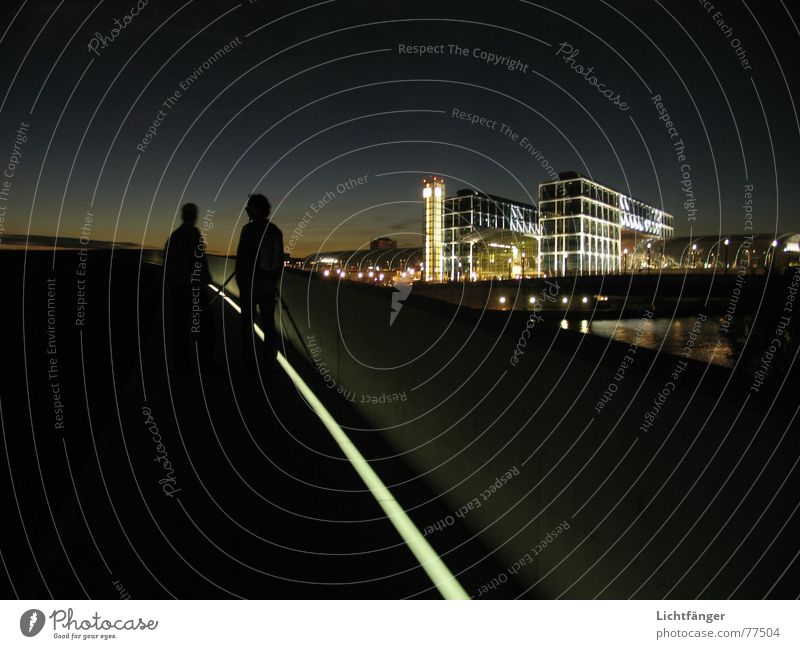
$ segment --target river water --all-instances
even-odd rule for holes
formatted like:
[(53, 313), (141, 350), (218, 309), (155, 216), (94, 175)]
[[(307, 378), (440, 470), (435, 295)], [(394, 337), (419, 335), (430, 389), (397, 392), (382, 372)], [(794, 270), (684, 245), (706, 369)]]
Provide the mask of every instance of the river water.
[[(645, 321), (644, 328), (638, 346), (655, 350), (660, 349), (662, 353), (677, 355), (681, 353), (695, 323), (695, 317), (679, 317), (672, 320), (668, 318), (656, 318)], [(727, 337), (719, 338), (719, 326), (722, 320), (710, 316), (702, 325), (695, 341), (691, 356), (695, 360), (712, 363), (727, 367), (734, 367), (736, 353)], [(636, 331), (641, 325), (641, 319), (631, 319), (582, 321), (562, 320), (561, 327), (630, 344), (636, 336)]]

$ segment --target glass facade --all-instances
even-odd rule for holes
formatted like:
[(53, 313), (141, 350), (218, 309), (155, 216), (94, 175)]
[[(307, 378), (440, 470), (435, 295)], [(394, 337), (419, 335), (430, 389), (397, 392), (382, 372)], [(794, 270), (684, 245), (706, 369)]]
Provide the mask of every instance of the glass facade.
[(542, 272), (550, 275), (623, 273), (629, 247), (632, 252), (644, 243), (673, 238), (673, 216), (627, 195), (575, 174), (563, 174), (558, 181), (542, 183), (539, 188), (539, 206), (542, 235), (541, 266)]
[(625, 272), (644, 247), (674, 237), (673, 217), (662, 210), (572, 172), (559, 174), (559, 180), (540, 184), (538, 211), (535, 206), (471, 190), (460, 190), (455, 196), (445, 197), (444, 180), (435, 177), (423, 181), (425, 250), (423, 278), (427, 281), (458, 281), (580, 274), (604, 274)]
[(539, 265), (538, 258), (540, 229), (535, 206), (469, 190), (461, 190), (454, 196), (445, 198), (442, 236), (443, 280), (448, 281), (472, 280), (513, 277), (531, 277), (538, 275)]

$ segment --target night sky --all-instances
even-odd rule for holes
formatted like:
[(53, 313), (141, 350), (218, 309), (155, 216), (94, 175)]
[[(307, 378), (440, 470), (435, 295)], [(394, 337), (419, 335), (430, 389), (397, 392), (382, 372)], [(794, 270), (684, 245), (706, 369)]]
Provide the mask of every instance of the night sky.
[[(310, 222), (291, 254), (359, 248), (376, 236), (393, 236), (402, 245), (421, 245), (420, 179), (426, 173), (445, 176), (449, 194), (463, 187), (535, 203), (538, 185), (551, 169), (578, 171), (665, 209), (675, 216), (676, 235), (744, 232), (743, 187), (753, 184), (753, 229), (757, 232), (800, 231), (800, 124), (796, 107), (798, 24), (796, 5), (781, 0), (764, 2), (352, 2), (141, 2), (119, 2), (3, 3), (0, 165), (5, 176), (0, 197), (0, 246), (20, 234), (78, 237), (90, 211), (92, 239), (161, 246), (174, 226), (182, 203), (191, 201), (212, 212), (209, 249), (223, 253), (235, 247), (247, 194), (266, 193), (286, 241), (306, 212)], [(482, 126), (454, 116), (454, 109), (485, 119)], [(652, 97), (660, 94), (664, 120)], [(415, 46), (433, 46), (415, 54)]]

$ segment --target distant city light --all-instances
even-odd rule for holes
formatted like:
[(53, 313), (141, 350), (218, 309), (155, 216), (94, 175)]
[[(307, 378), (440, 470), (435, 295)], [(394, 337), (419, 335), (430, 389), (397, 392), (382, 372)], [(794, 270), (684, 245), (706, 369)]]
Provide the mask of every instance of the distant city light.
[(562, 298), (562, 303), (565, 304), (567, 304), (568, 300), (567, 296)]
[(323, 273), (324, 276), (327, 277), (328, 277), (330, 273), (329, 270), (326, 269)]
[(588, 299), (587, 297), (583, 297), (582, 300), (583, 304), (588, 303)]
[(529, 303), (534, 304), (536, 302), (536, 298), (534, 297), (530, 297), (529, 299)]
[(500, 297), (499, 300), (500, 303), (503, 304), (506, 302), (506, 298), (504, 297)]

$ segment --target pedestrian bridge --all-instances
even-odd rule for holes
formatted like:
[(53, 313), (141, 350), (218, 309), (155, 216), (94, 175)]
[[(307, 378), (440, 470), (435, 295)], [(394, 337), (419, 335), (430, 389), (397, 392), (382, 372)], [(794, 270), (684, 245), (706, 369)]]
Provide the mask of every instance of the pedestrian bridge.
[[(21, 566), (37, 558), (24, 580), (27, 597), (108, 597), (121, 588), (133, 597), (380, 598), (448, 597), (608, 598), (775, 597), (794, 593), (797, 568), (792, 562), (798, 505), (788, 480), (800, 456), (798, 437), (789, 433), (796, 400), (786, 399), (781, 371), (769, 391), (751, 392), (753, 367), (723, 368), (566, 330), (525, 311), (482, 309), (410, 290), (397, 308), (396, 289), (344, 281), (290, 268), (283, 275), (276, 321), (282, 336), (278, 371), (249, 378), (239, 365), (240, 314), (235, 280), (220, 288), (233, 269), (231, 258), (209, 257), (216, 336), (214, 367), (184, 371), (172, 367), (161, 269), (157, 256), (135, 251), (93, 251), (81, 261), (74, 251), (21, 253), (2, 256), (11, 305), (25, 305), (8, 320), (12, 339), (25, 341), (8, 349), (2, 399), (4, 421), (19, 406), (17, 434), (6, 437), (12, 483), (6, 511), (38, 512), (9, 526), (9, 536), (32, 540), (18, 549)], [(43, 371), (57, 357), (64, 428), (53, 427), (52, 382)], [(81, 326), (76, 325), (75, 269), (80, 262), (89, 270)], [(50, 355), (42, 327), (51, 306), (56, 314), (56, 352)], [(3, 555), (14, 570), (14, 552)]]

